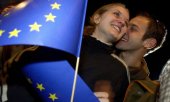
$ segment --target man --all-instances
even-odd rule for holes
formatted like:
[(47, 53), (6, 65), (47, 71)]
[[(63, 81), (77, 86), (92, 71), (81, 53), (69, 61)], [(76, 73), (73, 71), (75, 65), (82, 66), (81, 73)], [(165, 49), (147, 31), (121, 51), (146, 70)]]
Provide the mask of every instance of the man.
[(154, 20), (149, 14), (145, 13), (141, 13), (139, 14), (130, 20), (129, 26), (127, 32), (122, 38), (116, 45), (116, 48), (120, 50), (121, 53), (119, 55), (126, 63), (128, 65), (130, 73), (131, 80), (140, 80), (149, 79), (149, 71), (147, 67), (147, 65), (144, 59), (144, 57), (150, 53), (155, 51), (160, 48), (165, 40), (166, 35), (166, 31), (165, 27), (162, 23), (157, 20)]
[[(147, 65), (144, 59), (144, 56), (148, 55), (148, 54), (157, 50), (160, 48), (165, 40), (166, 34), (166, 30), (164, 26), (161, 22), (158, 21), (153, 19), (149, 14), (145, 13), (141, 13), (139, 14), (130, 20), (127, 32), (115, 46), (119, 51), (118, 52), (119, 57), (123, 59), (128, 66), (130, 74), (130, 77), (131, 81), (136, 80), (150, 80), (149, 75), (149, 71), (147, 67)], [(109, 95), (107, 92), (97, 92), (95, 93), (97, 97), (102, 98), (99, 100), (103, 100), (100, 102), (109, 102), (109, 100), (107, 99)]]

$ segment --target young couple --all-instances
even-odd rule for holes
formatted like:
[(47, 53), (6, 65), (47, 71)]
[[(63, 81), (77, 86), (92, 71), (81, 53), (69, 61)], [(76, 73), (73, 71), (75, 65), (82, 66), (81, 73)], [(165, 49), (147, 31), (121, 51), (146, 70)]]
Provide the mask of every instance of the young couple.
[[(119, 3), (113, 3), (111, 4), (105, 5), (98, 9), (92, 16), (90, 20), (90, 24), (85, 30), (85, 35), (83, 39), (81, 54), (80, 59), (80, 63), (79, 74), (94, 92), (101, 102), (122, 102), (127, 87), (129, 83), (128, 79), (130, 76), (130, 81), (135, 80), (150, 80), (149, 75), (149, 71), (146, 63), (144, 59), (144, 56), (156, 50), (161, 47), (165, 39), (166, 30), (163, 24), (157, 20), (153, 19), (149, 14), (145, 13), (141, 13), (129, 20), (129, 12), (127, 8), (123, 4)], [(130, 75), (127, 75), (129, 71)], [(116, 55), (115, 49), (117, 53)]]

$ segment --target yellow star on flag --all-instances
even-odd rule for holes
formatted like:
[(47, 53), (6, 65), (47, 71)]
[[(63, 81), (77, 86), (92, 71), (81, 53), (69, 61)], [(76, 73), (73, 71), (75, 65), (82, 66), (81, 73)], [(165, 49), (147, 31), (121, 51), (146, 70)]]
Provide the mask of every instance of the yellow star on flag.
[(61, 5), (62, 4), (59, 4), (55, 2), (56, 3), (52, 4), (51, 3), (52, 9), (56, 9), (59, 10)]
[(18, 37), (18, 33), (22, 31), (21, 30), (17, 30), (16, 28), (12, 31), (8, 33), (10, 34), (8, 38), (14, 37), (12, 36)]
[(46, 89), (45, 88), (44, 89), (43, 84), (41, 84), (37, 83), (37, 87), (35, 88), (37, 88), (41, 91)]
[(37, 32), (41, 31), (39, 29), (42, 25), (36, 23), (38, 22), (34, 22), (34, 24), (28, 26), (31, 28), (30, 31), (39, 31)]
[(54, 19), (57, 17), (55, 16), (51, 13), (47, 14), (49, 15), (45, 15), (46, 19), (46, 21), (50, 21), (55, 22)]
[(2, 36), (2, 35), (5, 31), (4, 30), (0, 30), (0, 36)]
[(57, 99), (59, 98), (55, 96), (57, 95), (55, 94), (51, 94), (50, 92), (49, 97), (53, 102)]

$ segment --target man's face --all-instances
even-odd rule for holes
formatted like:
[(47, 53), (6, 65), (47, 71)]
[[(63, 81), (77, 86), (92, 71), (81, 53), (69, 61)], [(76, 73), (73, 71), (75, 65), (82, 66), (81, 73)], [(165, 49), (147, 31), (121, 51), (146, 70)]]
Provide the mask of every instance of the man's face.
[(117, 48), (121, 50), (128, 50), (128, 51), (132, 50), (132, 51), (141, 49), (142, 47), (143, 49), (143, 43), (144, 41), (142, 39), (147, 29), (148, 25), (149, 22), (147, 18), (141, 16), (137, 16), (135, 17), (130, 20), (127, 32), (116, 45), (116, 49)]

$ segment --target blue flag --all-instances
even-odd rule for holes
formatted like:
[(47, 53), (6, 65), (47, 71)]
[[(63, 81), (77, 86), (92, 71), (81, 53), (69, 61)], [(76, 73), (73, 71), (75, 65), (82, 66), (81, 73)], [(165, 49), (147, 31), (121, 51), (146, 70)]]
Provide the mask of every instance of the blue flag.
[(84, 26), (85, 16), (87, 4), (87, 0), (26, 0), (15, 7), (9, 12), (5, 14), (6, 15), (0, 17), (0, 46), (9, 45), (19, 45), (17, 44), (34, 45), (45, 46), (53, 48), (67, 52), (72, 54), (76, 56), (79, 56), (80, 50), (83, 31)]
[[(60, 60), (62, 61), (50, 62), (38, 63), (30, 64), (24, 67), (23, 70), (27, 77), (31, 81), (33, 86), (37, 91), (39, 94), (43, 99), (43, 101), (48, 102), (70, 102), (71, 95), (73, 82), (74, 74), (75, 73), (70, 64), (65, 60)], [(77, 83), (74, 98), (74, 102), (99, 102), (97, 98), (95, 97), (93, 93), (86, 84), (82, 81), (80, 77), (78, 75), (77, 79)]]
[[(0, 46), (13, 45), (33, 45), (44, 46), (52, 48), (66, 52), (75, 56), (79, 58), (83, 31), (87, 4), (87, 0), (26, 0), (15, 7), (9, 12), (5, 14), (0, 16)], [(74, 75), (75, 73), (73, 69), (67, 61), (58, 61), (54, 62), (41, 62), (28, 65), (22, 69), (24, 73), (32, 82), (32, 84), (36, 89), (45, 102), (70, 102), (72, 88)], [(93, 93), (78, 75), (77, 79), (77, 83), (76, 87), (75, 92), (74, 102), (98, 102), (98, 100)]]

